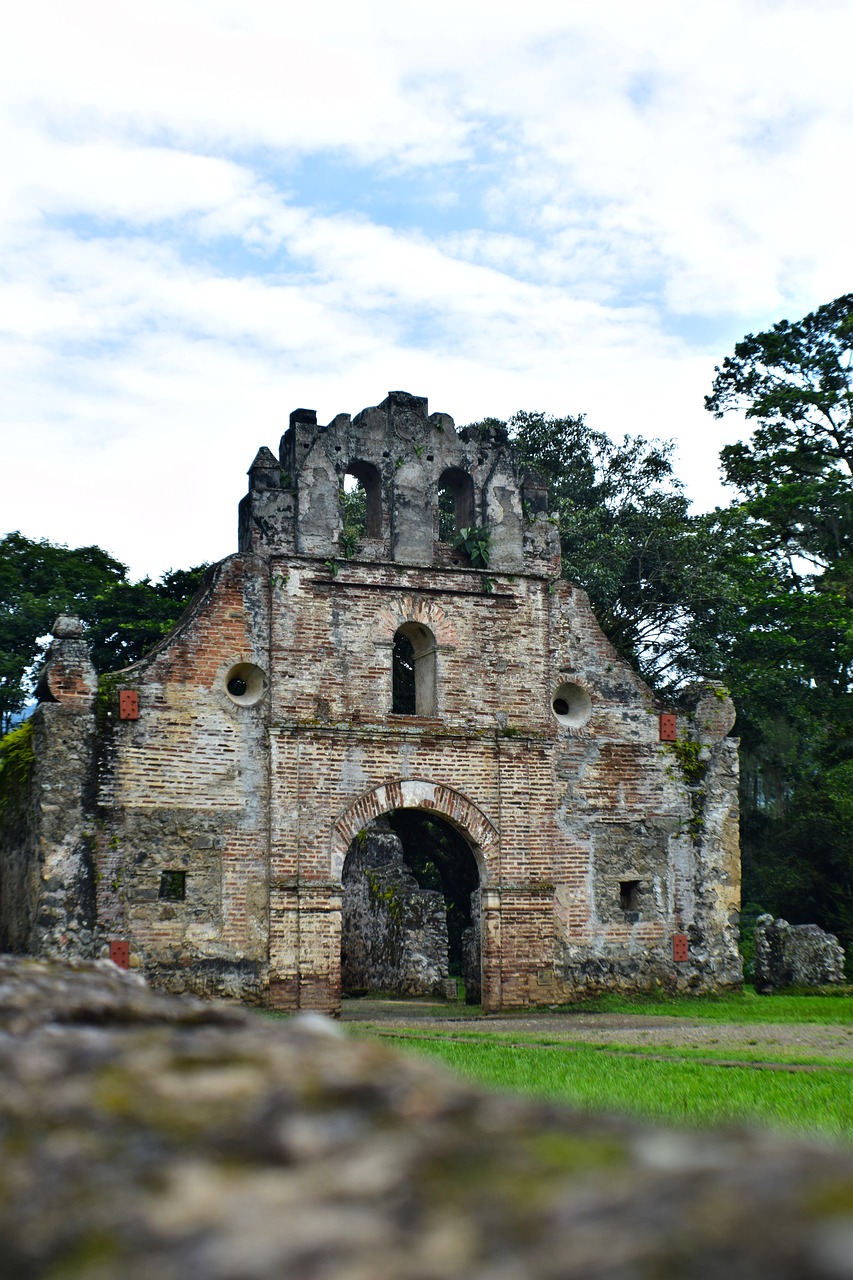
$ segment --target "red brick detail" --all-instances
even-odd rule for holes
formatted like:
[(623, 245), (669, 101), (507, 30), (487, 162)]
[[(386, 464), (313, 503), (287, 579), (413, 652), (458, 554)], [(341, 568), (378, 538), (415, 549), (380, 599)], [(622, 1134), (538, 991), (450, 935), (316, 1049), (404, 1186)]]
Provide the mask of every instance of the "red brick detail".
[(288, 979), (271, 979), (269, 984), (268, 997), (268, 1004), (270, 1008), (288, 1011), (299, 1009), (299, 983), (296, 977)]
[(137, 720), (139, 717), (139, 706), (138, 691), (124, 689), (119, 691), (119, 718), (122, 720)]
[(675, 934), (672, 939), (673, 955), (674, 962), (686, 962), (689, 958), (689, 952), (688, 939), (686, 934)]
[(677, 716), (673, 713), (661, 713), (659, 719), (659, 737), (661, 742), (675, 742), (677, 739)]
[(114, 964), (123, 969), (129, 969), (129, 942), (117, 940), (110, 942), (109, 946), (110, 950), (109, 958)]

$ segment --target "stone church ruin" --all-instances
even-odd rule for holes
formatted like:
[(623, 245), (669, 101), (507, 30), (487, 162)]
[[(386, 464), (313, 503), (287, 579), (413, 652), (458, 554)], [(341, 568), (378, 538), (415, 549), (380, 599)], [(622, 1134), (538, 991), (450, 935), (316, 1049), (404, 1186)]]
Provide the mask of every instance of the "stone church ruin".
[(737, 764), (733, 705), (718, 685), (696, 685), (680, 708), (663, 707), (602, 634), (583, 591), (560, 578), (558, 532), (538, 477), (520, 473), (509, 441), (497, 429), (456, 428), (422, 398), (393, 391), (381, 405), (320, 425), (312, 411), (295, 410), (277, 455), (260, 448), (239, 513), (239, 552), (215, 565), (173, 633), (137, 664), (97, 680), (78, 620), (59, 618), (18, 763), (4, 778), (0, 851), (0, 948), (44, 956), (110, 956), (167, 989), (231, 995), (280, 1008), (337, 1011), (343, 991), (446, 995), (461, 990), (488, 1010), (569, 1001), (606, 989), (720, 989), (740, 983)]

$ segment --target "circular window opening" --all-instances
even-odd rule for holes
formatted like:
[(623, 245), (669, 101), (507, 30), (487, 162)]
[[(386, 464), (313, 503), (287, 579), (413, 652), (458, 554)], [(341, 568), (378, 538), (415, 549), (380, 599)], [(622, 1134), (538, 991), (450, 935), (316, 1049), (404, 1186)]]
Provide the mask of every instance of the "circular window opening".
[(265, 695), (267, 684), (265, 674), (259, 667), (249, 663), (241, 663), (232, 667), (228, 672), (225, 679), (225, 688), (230, 699), (237, 704), (244, 706), (250, 706), (255, 704)]
[(552, 710), (556, 718), (561, 724), (571, 727), (580, 727), (586, 723), (592, 713), (592, 704), (588, 693), (582, 686), (570, 683), (563, 683), (554, 692), (552, 700)]

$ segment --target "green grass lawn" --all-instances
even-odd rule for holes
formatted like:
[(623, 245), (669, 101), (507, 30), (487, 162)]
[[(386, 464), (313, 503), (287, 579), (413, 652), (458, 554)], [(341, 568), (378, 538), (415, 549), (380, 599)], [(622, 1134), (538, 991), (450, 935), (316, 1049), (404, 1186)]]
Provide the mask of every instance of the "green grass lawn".
[(742, 993), (719, 996), (693, 996), (627, 997), (616, 995), (603, 995), (570, 1008), (576, 1012), (626, 1013), (682, 1017), (730, 1023), (808, 1023), (853, 1025), (853, 990), (849, 987), (813, 994), (775, 993), (767, 996), (757, 995), (752, 987), (745, 987)]
[[(622, 1112), (677, 1124), (700, 1126), (731, 1123), (760, 1125), (853, 1143), (853, 1067), (836, 1060), (771, 1044), (699, 1048), (654, 1044), (645, 1051), (634, 1045), (571, 1043), (571, 1019), (576, 1007), (567, 1013), (558, 1038), (547, 1028), (522, 1032), (501, 1026), (500, 1019), (447, 1026), (394, 1027), (392, 1023), (352, 1025), (356, 1034), (379, 1035), (403, 1050), (435, 1058), (462, 1075), (483, 1086), (559, 1100), (580, 1109)], [(748, 989), (742, 996), (645, 999), (603, 996), (582, 1006), (582, 1011), (687, 1017), (715, 1023), (846, 1024), (853, 1030), (853, 995), (756, 995)], [(758, 1069), (748, 1063), (809, 1064), (816, 1070), (802, 1071)], [(722, 1065), (735, 1058), (740, 1065)]]

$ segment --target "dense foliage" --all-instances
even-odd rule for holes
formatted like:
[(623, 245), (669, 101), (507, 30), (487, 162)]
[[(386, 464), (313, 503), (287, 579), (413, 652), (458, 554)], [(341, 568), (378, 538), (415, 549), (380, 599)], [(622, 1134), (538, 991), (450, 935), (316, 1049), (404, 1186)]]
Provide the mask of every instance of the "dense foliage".
[(781, 321), (766, 332), (747, 336), (718, 369), (706, 406), (716, 417), (735, 409), (757, 424), (749, 439), (722, 449), (723, 475), (739, 496), (726, 518), (740, 540), (740, 556), (732, 558), (732, 571), (740, 583), (740, 604), (724, 670), (740, 707), (738, 727), (742, 741), (742, 835), (746, 896), (795, 921), (815, 920), (838, 933), (848, 947), (853, 940), (853, 612), (853, 295), (848, 293), (796, 322)]
[(101, 671), (118, 669), (137, 659), (169, 632), (197, 587), (206, 566), (167, 572), (156, 584), (147, 579), (134, 583), (127, 580), (127, 567), (96, 546), (72, 549), (43, 540), (32, 541), (16, 531), (0, 539), (0, 731), (6, 730), (32, 694), (39, 665), (47, 645), (52, 624), (59, 614), (74, 614), (84, 619), (95, 665)]
[(673, 444), (626, 436), (618, 443), (587, 425), (583, 415), (558, 417), (532, 412), (517, 412), (507, 423), (491, 418), (473, 426), (509, 431), (522, 468), (535, 472), (548, 484), (548, 505), (559, 521), (563, 576), (586, 589), (597, 618), (616, 649), (654, 685), (673, 683), (692, 674), (704, 674), (719, 662), (717, 633), (707, 622), (729, 607), (732, 586), (727, 564), (727, 548), (713, 520), (689, 516), (689, 502), (672, 467)]

